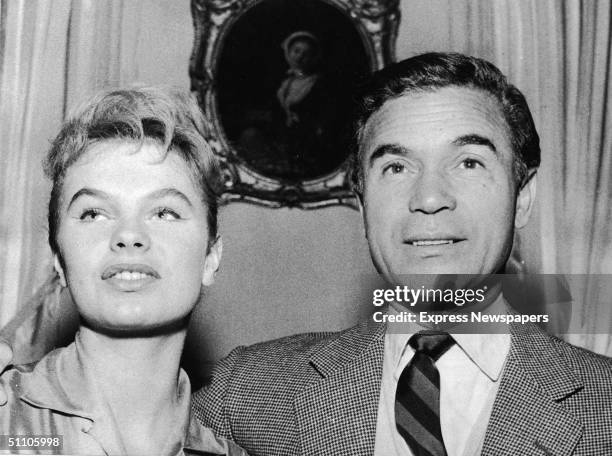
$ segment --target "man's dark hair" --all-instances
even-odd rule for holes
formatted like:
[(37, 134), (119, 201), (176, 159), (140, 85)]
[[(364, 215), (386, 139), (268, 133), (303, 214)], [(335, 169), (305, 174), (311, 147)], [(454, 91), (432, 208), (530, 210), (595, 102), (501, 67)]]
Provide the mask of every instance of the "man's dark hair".
[(361, 145), (365, 126), (369, 118), (382, 107), (385, 102), (411, 93), (433, 91), (446, 87), (465, 87), (484, 91), (499, 101), (507, 125), (514, 156), (514, 175), (516, 183), (520, 187), (525, 183), (529, 170), (537, 168), (540, 163), (540, 153), (539, 138), (527, 103), (522, 93), (508, 81), (497, 67), (485, 60), (456, 53), (426, 53), (392, 64), (373, 74), (369, 81), (361, 87), (357, 99), (354, 127), (354, 138), (351, 179), (354, 190), (360, 195), (363, 190), (363, 151)]

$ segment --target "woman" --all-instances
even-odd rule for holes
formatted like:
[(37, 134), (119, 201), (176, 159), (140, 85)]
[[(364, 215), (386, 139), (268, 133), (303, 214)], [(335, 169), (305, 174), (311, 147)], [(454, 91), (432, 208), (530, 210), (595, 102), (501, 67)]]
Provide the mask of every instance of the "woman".
[(282, 114), (282, 120), (277, 126), (277, 135), (279, 147), (288, 159), (288, 167), (289, 175), (308, 177), (314, 177), (321, 172), (321, 163), (325, 163), (332, 147), (332, 134), (337, 132), (332, 128), (337, 110), (336, 90), (332, 89), (327, 78), (322, 74), (320, 66), (322, 55), (321, 46), (317, 37), (308, 31), (298, 31), (289, 35), (283, 42), (282, 46), (288, 67), (286, 77), (281, 83), (276, 95)]
[(274, 99), (263, 109), (255, 109), (247, 112), (237, 146), (243, 156), (250, 157), (250, 161), (257, 164), (256, 168), (262, 169), (271, 175), (292, 179), (313, 178), (325, 173), (326, 164), (333, 155), (341, 121), (339, 104), (343, 103), (340, 93), (340, 88), (332, 86), (330, 79), (326, 77), (321, 68), (322, 48), (318, 38), (310, 32), (302, 30), (291, 33), (282, 43), (282, 48), (288, 68), (276, 92)]
[(317, 120), (313, 111), (320, 111), (319, 105), (323, 103), (323, 99), (316, 99), (313, 103), (313, 98), (320, 98), (320, 92), (321, 75), (318, 70), (321, 54), (319, 41), (312, 33), (305, 31), (299, 31), (291, 34), (284, 40), (282, 46), (288, 67), (287, 75), (277, 91), (277, 99), (285, 115), (285, 127), (293, 127), (308, 122), (315, 131), (322, 127), (316, 124)]
[[(198, 301), (202, 285), (211, 285), (221, 257), (221, 241), (217, 234), (216, 169), (213, 154), (204, 139), (204, 120), (194, 100), (177, 92), (152, 88), (110, 92), (99, 95), (66, 122), (54, 141), (46, 162), (46, 170), (53, 183), (49, 207), (49, 239), (61, 283), (68, 287), (82, 320), (74, 344), (50, 353), (36, 365), (10, 369), (0, 379), (9, 393), (9, 406), (0, 408), (1, 434), (63, 436), (62, 453), (132, 455), (209, 453), (214, 454), (246, 454), (234, 444), (217, 438), (190, 415), (190, 382), (179, 366), (189, 316)], [(24, 440), (29, 448), (48, 454), (54, 442), (42, 447)]]

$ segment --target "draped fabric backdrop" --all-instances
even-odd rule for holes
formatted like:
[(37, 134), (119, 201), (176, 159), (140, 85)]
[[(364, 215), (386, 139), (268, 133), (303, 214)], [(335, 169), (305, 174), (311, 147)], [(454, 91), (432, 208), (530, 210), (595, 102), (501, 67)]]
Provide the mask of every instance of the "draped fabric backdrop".
[[(397, 46), (398, 59), (431, 50), (464, 52), (491, 60), (525, 93), (542, 139), (542, 166), (538, 176), (538, 202), (532, 223), (519, 235), (519, 252), (529, 272), (576, 274), (612, 273), (611, 197), (612, 151), (611, 31), (612, 3), (607, 0), (402, 0), (402, 20)], [(68, 109), (94, 89), (137, 82), (168, 83), (187, 86), (187, 58), (177, 63), (176, 54), (188, 57), (192, 36), (188, 1), (46, 0), (6, 0), (0, 3), (0, 145), (0, 325), (7, 324), (48, 275), (50, 260), (45, 228), (46, 200), (49, 188), (42, 175), (40, 162)], [(612, 356), (612, 308), (609, 296), (598, 296), (598, 290), (585, 289), (582, 296), (573, 296), (585, 305), (574, 308), (573, 318), (592, 334), (568, 335), (569, 341)], [(308, 214), (308, 217), (334, 217), (334, 210)]]
[[(125, 25), (130, 22), (138, 25), (136, 11), (128, 10), (121, 1), (81, 1), (59, 0), (49, 1), (10, 0), (2, 2), (0, 96), (2, 119), (0, 126), (1, 161), (0, 252), (0, 324), (6, 324), (19, 308), (44, 280), (49, 273), (51, 261), (46, 238), (46, 205), (50, 187), (43, 175), (41, 164), (51, 140), (57, 132), (70, 106), (97, 87), (123, 83), (133, 80), (131, 48), (138, 42), (133, 34), (136, 29)], [(138, 2), (128, 2), (137, 8)]]
[(0, 67), (0, 148), (0, 256), (0, 324), (5, 324), (32, 293), (46, 274), (45, 270), (49, 260), (49, 254), (45, 239), (45, 206), (44, 195), (48, 194), (48, 185), (43, 177), (41, 163), (48, 141), (57, 130), (64, 113), (65, 102), (68, 34), (71, 8), (70, 2), (33, 2), (25, 0), (1, 2)]

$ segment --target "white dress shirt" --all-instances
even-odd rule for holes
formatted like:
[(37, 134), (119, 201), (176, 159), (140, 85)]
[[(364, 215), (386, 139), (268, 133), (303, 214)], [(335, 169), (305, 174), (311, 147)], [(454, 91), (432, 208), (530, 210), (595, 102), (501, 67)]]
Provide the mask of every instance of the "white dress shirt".
[[(436, 363), (440, 376), (440, 413), (441, 429), (448, 456), (473, 456), (480, 455), (485, 436), (487, 426), (499, 385), (504, 364), (510, 347), (510, 332), (488, 334), (485, 324), (478, 326), (480, 334), (455, 334), (450, 332), (456, 342)], [(399, 334), (387, 332), (385, 339), (383, 369), (374, 454), (378, 456), (413, 456), (409, 446), (397, 431), (395, 419), (395, 398), (398, 380), (403, 370), (413, 358), (414, 350), (408, 345), (408, 341), (413, 334), (427, 328), (407, 323), (406, 330)], [(501, 293), (487, 310), (488, 314), (507, 314), (507, 305)], [(390, 314), (403, 310), (391, 305), (389, 309)], [(492, 332), (499, 331), (497, 326)]]

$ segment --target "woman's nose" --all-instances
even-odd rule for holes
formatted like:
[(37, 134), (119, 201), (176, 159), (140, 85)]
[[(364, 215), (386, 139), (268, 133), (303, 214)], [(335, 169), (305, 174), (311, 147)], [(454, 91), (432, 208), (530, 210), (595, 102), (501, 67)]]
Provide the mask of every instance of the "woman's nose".
[(114, 232), (111, 239), (111, 250), (118, 252), (121, 251), (128, 251), (132, 250), (137, 251), (147, 251), (150, 247), (150, 237), (144, 224), (136, 221), (122, 220)]

